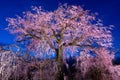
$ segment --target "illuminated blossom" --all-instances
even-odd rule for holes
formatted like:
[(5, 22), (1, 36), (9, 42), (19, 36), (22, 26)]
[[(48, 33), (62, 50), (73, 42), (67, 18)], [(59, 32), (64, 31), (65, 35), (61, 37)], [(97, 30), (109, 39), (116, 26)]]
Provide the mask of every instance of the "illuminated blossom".
[[(81, 53), (84, 53), (85, 55), (86, 56), (82, 58), (83, 60), (90, 56), (89, 53), (91, 51), (95, 52), (98, 56), (103, 57), (103, 53), (102, 55), (101, 52), (105, 52), (105, 55), (109, 53), (108, 48), (111, 47), (112, 47), (112, 39), (111, 30), (110, 32), (111, 27), (107, 26), (105, 26), (101, 23), (99, 19), (97, 20), (95, 16), (96, 15), (90, 14), (91, 13), (87, 10), (82, 10), (84, 9), (79, 6), (69, 6), (65, 4), (65, 5), (60, 6), (58, 9), (50, 12), (44, 10), (40, 7), (35, 7), (34, 6), (33, 11), (24, 12), (24, 13), (23, 17), (17, 16), (17, 18), (8, 18), (7, 21), (9, 22), (8, 29), (11, 33), (16, 34), (17, 38), (15, 39), (19, 42), (30, 41), (30, 42), (27, 48), (30, 50), (34, 51), (41, 56), (45, 54), (50, 54), (54, 52), (56, 53), (56, 60), (58, 68), (58, 75), (59, 79), (63, 79), (61, 78), (61, 74), (63, 77), (63, 73), (61, 73), (62, 69), (63, 60), (63, 56), (66, 50), (65, 49), (69, 48), (72, 52), (74, 55), (74, 50), (79, 47), (81, 50), (80, 54)], [(105, 63), (104, 64), (109, 64), (109, 61)], [(109, 60), (109, 59), (110, 58), (103, 58), (106, 59), (108, 60), (105, 61)], [(99, 51), (98, 47), (99, 49), (100, 47), (101, 51)], [(81, 57), (82, 56), (78, 57), (81, 58)]]

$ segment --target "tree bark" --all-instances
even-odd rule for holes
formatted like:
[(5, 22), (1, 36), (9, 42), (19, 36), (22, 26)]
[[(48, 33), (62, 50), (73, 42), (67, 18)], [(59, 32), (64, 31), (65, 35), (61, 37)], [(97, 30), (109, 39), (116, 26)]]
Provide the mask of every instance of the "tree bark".
[(62, 55), (63, 51), (61, 46), (57, 51), (56, 53), (57, 53), (56, 61), (57, 65), (58, 71), (56, 75), (55, 80), (64, 80), (64, 76), (63, 72), (64, 74), (63, 67), (63, 53)]

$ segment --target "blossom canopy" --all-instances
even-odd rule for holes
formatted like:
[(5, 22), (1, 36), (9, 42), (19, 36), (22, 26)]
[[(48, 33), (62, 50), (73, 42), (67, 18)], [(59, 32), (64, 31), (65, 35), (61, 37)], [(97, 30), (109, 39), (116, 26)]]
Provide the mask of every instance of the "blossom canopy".
[[(16, 34), (16, 40), (20, 42), (26, 41), (30, 41), (29, 46), (28, 44), (28, 49), (43, 53), (50, 52), (54, 51), (60, 47), (63, 47), (64, 49), (73, 47), (74, 45), (75, 49), (77, 47), (83, 48), (84, 50), (88, 50), (92, 49), (96, 47), (95, 45), (100, 46), (98, 47), (103, 47), (107, 48), (112, 46), (112, 41), (111, 30), (110, 32), (111, 27), (105, 26), (102, 23), (99, 19), (96, 19), (95, 15), (89, 12), (91, 11), (87, 10), (84, 10), (82, 7), (78, 6), (68, 5), (64, 4), (64, 5), (57, 7), (59, 8), (55, 10), (50, 12), (51, 11), (46, 11), (44, 10), (40, 7), (36, 7), (32, 8), (32, 11), (30, 11), (24, 12), (23, 17), (17, 16), (17, 18), (8, 18), (7, 21), (9, 22), (8, 29), (11, 33)], [(48, 51), (51, 49), (53, 51)], [(73, 50), (75, 50), (74, 48)]]

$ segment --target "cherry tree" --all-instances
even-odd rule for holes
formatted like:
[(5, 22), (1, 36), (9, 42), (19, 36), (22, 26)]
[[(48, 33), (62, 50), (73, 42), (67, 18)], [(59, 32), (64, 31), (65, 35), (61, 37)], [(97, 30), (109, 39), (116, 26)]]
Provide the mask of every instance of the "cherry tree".
[(95, 15), (89, 12), (91, 11), (87, 10), (83, 10), (80, 6), (71, 6), (64, 4), (66, 5), (59, 6), (58, 9), (57, 9), (53, 11), (46, 11), (44, 10), (40, 7), (35, 7), (30, 11), (24, 12), (22, 17), (18, 16), (15, 18), (8, 18), (7, 20), (9, 23), (7, 28), (11, 33), (16, 35), (16, 41), (20, 42), (24, 42), (28, 41), (29, 42), (29, 46), (28, 44), (27, 48), (29, 50), (35, 51), (37, 56), (41, 56), (45, 54), (50, 54), (55, 53), (56, 55), (56, 61), (58, 68), (58, 72), (56, 76), (56, 80), (63, 80), (63, 65), (64, 61), (63, 56), (64, 55), (66, 50), (64, 49), (69, 49), (71, 52), (71, 54), (75, 54), (73, 53), (79, 48), (83, 51), (79, 53), (85, 53), (86, 57), (90, 53), (88, 52), (97, 50), (96, 48), (102, 47), (103, 48), (107, 51), (109, 47), (112, 47), (112, 41), (111, 30), (110, 32), (111, 27), (105, 26), (102, 23), (99, 19), (96, 19)]

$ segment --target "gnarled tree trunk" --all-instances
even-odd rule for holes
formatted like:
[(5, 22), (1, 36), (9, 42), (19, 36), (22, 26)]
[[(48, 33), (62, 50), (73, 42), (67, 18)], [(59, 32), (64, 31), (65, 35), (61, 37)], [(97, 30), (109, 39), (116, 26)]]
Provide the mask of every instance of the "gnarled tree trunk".
[(56, 50), (57, 55), (56, 60), (58, 71), (55, 77), (55, 80), (64, 80), (64, 77), (63, 72), (64, 74), (63, 67), (63, 57), (62, 53), (63, 53), (62, 47), (60, 47), (60, 48)]

